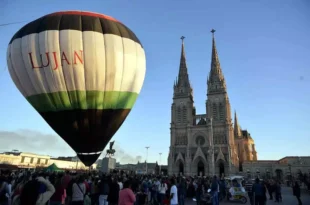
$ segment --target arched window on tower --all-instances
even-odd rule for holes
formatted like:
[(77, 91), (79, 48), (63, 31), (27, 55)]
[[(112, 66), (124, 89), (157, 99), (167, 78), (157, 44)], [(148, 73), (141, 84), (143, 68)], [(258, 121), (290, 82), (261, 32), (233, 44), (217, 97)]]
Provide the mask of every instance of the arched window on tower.
[(181, 107), (178, 107), (177, 110), (177, 122), (180, 123), (182, 118), (181, 113)]
[(182, 119), (185, 124), (187, 121), (187, 110), (185, 106), (183, 107), (183, 111), (182, 115), (183, 119)]
[(216, 103), (213, 103), (212, 107), (212, 111), (213, 113), (212, 112), (213, 119), (217, 119), (217, 107)]
[(224, 106), (221, 102), (219, 105), (219, 110), (220, 120), (224, 120), (225, 119), (224, 116)]

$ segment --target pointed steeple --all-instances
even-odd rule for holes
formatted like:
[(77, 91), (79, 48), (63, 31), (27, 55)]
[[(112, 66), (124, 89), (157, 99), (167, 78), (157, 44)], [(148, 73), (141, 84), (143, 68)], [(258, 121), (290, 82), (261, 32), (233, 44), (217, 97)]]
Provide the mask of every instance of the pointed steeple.
[(180, 65), (179, 67), (178, 82), (178, 86), (189, 86), (189, 81), (187, 68), (186, 59), (185, 53), (184, 42), (185, 37), (183, 35), (181, 38), (182, 42), (181, 51)]
[(225, 81), (221, 68), (217, 50), (215, 40), (215, 35), (214, 37), (215, 30), (213, 29), (211, 30), (212, 36), (212, 48), (211, 63), (211, 67), (208, 80), (208, 93), (213, 92), (226, 92), (226, 85)]
[(238, 120), (236, 111), (235, 110), (234, 117), (234, 132), (235, 138), (239, 138), (242, 137), (241, 128), (240, 128)]
[(181, 95), (192, 96), (192, 90), (189, 79), (187, 68), (185, 50), (184, 45), (184, 41), (185, 37), (183, 36), (182, 35), (181, 40), (182, 40), (181, 53), (180, 63), (178, 77), (175, 84), (174, 88), (175, 88), (174, 93), (178, 95)]

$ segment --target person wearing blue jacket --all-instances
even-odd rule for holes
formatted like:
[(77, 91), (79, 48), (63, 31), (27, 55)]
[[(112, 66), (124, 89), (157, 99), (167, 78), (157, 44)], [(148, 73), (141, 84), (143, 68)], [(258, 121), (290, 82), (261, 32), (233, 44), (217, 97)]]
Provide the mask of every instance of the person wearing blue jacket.
[(219, 191), (219, 184), (216, 176), (214, 176), (212, 180), (211, 187), (211, 192), (213, 197), (212, 200), (212, 204), (215, 205), (219, 205), (218, 193)]
[(252, 191), (254, 195), (255, 203), (255, 205), (264, 205), (265, 201), (264, 200), (265, 196), (263, 195), (267, 192), (266, 191), (265, 187), (261, 184), (259, 179), (257, 177), (255, 181), (255, 182), (252, 187)]

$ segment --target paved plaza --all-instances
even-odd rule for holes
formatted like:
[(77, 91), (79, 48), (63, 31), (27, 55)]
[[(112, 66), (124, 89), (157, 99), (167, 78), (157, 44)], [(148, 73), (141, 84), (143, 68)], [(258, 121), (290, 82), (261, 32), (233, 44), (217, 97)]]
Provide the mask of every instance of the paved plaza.
[[(286, 187), (282, 187), (282, 196), (283, 200), (282, 203), (277, 203), (273, 201), (269, 200), (268, 200), (266, 205), (298, 205), (298, 203), (296, 197), (293, 196), (292, 192), (292, 188)], [(310, 194), (308, 191), (304, 190), (302, 190), (302, 194), (301, 199), (303, 203), (303, 205), (310, 205)], [(239, 203), (235, 203), (223, 201), (224, 202), (220, 202), (220, 205), (224, 205), (241, 204)], [(191, 200), (187, 200), (185, 204), (188, 205), (196, 205), (196, 202), (195, 202)], [(248, 201), (247, 205), (251, 204)]]

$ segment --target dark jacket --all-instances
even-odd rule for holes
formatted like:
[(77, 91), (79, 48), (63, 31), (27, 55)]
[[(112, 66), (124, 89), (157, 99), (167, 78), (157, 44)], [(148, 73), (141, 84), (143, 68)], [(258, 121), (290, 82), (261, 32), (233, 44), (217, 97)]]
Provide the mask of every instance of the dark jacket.
[(300, 187), (298, 184), (295, 184), (293, 188), (293, 195), (297, 197), (300, 197), (301, 194)]
[(213, 180), (211, 186), (211, 191), (214, 192), (218, 192), (219, 186), (218, 181), (217, 180)]
[(110, 192), (109, 187), (108, 180), (104, 179), (100, 182), (99, 187), (99, 194), (102, 195), (109, 195), (109, 190)]
[(259, 183), (255, 183), (254, 185), (253, 183), (252, 191), (255, 195), (256, 196), (263, 196), (265, 191), (264, 192), (264, 188), (263, 185)]
[(112, 204), (112, 203), (114, 204), (118, 204), (119, 197), (119, 193), (120, 189), (119, 184), (116, 182), (112, 182), (110, 185), (109, 189), (109, 193), (108, 196), (107, 201)]

